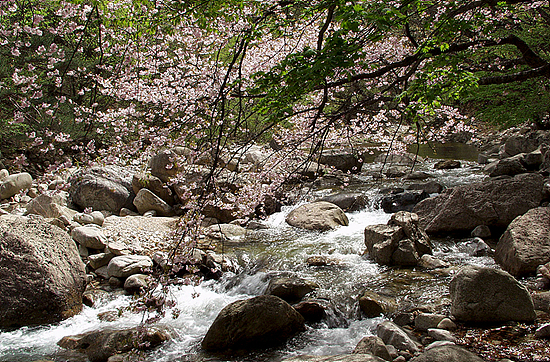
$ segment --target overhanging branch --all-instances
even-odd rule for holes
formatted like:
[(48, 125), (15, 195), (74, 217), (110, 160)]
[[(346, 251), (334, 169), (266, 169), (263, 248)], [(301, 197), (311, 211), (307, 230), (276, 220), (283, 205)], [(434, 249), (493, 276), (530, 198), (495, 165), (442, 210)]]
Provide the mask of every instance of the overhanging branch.
[(504, 84), (522, 81), (543, 76), (550, 77), (550, 63), (545, 65), (537, 68), (524, 71), (512, 74), (499, 76), (489, 77), (483, 78), (479, 80), (478, 85), (487, 85)]

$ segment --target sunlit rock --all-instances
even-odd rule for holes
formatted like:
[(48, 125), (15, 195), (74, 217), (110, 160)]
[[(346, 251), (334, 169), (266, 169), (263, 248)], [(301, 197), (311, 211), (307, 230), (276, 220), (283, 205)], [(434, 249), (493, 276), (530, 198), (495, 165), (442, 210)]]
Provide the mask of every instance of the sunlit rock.
[(531, 322), (536, 318), (533, 302), (527, 289), (505, 271), (491, 268), (483, 268), (470, 265), (462, 268), (455, 276), (450, 283), (451, 313), (457, 320), (465, 322), (482, 323), (495, 323), (513, 321)]
[(303, 205), (291, 211), (286, 218), (286, 222), (292, 226), (310, 230), (314, 230), (325, 231), (334, 229), (340, 226), (345, 226), (349, 225), (349, 221), (343, 210), (336, 205), (332, 203), (324, 201), (320, 201)]
[(304, 319), (300, 314), (285, 301), (275, 296), (269, 295), (264, 295), (232, 303), (222, 309), (209, 329), (202, 342), (202, 348), (211, 351), (221, 351), (229, 349), (256, 349), (279, 345), (295, 334), (305, 330)]

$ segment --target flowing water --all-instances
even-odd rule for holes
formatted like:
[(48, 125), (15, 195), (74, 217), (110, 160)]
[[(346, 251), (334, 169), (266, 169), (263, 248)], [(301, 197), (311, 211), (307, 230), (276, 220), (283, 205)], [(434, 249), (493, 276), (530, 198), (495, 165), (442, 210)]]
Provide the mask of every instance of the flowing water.
[[(266, 220), (270, 229), (249, 232), (246, 237), (246, 243), (223, 248), (227, 254), (239, 262), (240, 272), (235, 274), (227, 272), (221, 280), (204, 282), (198, 286), (175, 286), (170, 290), (180, 312), (178, 317), (167, 316), (157, 324), (170, 330), (174, 338), (143, 358), (147, 361), (277, 361), (296, 354), (330, 355), (350, 353), (361, 338), (374, 333), (382, 318), (363, 318), (358, 307), (358, 298), (366, 289), (395, 297), (401, 309), (429, 305), (444, 313), (449, 307), (448, 284), (457, 266), (465, 264), (495, 265), (490, 257), (471, 257), (468, 240), (443, 239), (434, 241), (436, 257), (448, 261), (454, 266), (443, 272), (428, 272), (422, 269), (399, 269), (379, 266), (363, 255), (365, 250), (363, 230), (366, 225), (386, 223), (391, 216), (377, 208), (378, 189), (384, 186), (366, 178), (355, 190), (367, 193), (372, 205), (365, 210), (347, 214), (350, 221), (349, 226), (322, 233), (295, 229), (285, 223), (285, 217), (293, 207), (288, 207)], [(236, 356), (223, 356), (206, 354), (200, 350), (200, 342), (220, 310), (229, 303), (262, 294), (267, 287), (270, 278), (276, 275), (292, 275), (316, 282), (320, 286), (311, 297), (329, 302), (332, 307), (327, 320), (307, 326), (307, 331), (299, 335), (280, 348)], [(85, 357), (59, 348), (56, 344), (62, 337), (100, 329), (134, 327), (141, 322), (143, 316), (126, 312), (114, 321), (100, 321), (98, 314), (114, 311), (129, 304), (130, 296), (110, 294), (93, 308), (85, 307), (81, 314), (54, 325), (0, 332), (0, 361), (34, 361), (46, 359), (57, 361), (86, 361)], [(426, 166), (437, 180), (447, 186), (478, 181), (483, 177), (474, 164), (460, 170), (436, 171)], [(316, 267), (308, 266), (305, 259), (314, 255), (324, 255), (335, 261), (335, 265)], [(315, 190), (313, 196), (326, 194), (334, 190)]]

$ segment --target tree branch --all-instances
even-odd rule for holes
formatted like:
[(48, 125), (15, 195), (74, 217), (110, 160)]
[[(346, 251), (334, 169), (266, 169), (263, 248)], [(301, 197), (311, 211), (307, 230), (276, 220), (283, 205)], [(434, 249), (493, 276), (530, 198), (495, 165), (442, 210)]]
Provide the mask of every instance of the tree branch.
[(319, 33), (317, 44), (317, 51), (320, 52), (322, 48), (323, 38), (324, 40), (324, 35), (330, 24), (333, 18), (334, 12), (336, 5), (334, 4), (328, 8), (328, 12), (326, 20), (321, 29)]
[(484, 85), (505, 84), (515, 82), (522, 81), (543, 76), (550, 77), (550, 64), (547, 64), (540, 67), (512, 74), (492, 77), (488, 77), (480, 79), (478, 83), (480, 85)]

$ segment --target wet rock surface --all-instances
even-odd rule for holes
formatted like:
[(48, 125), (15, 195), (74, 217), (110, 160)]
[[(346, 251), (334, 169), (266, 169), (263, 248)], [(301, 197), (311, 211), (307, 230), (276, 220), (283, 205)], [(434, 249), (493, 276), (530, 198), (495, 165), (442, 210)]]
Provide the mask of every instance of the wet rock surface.
[(296, 310), (283, 300), (275, 296), (265, 295), (232, 303), (224, 308), (210, 327), (201, 344), (203, 349), (213, 351), (218, 351), (242, 349), (254, 349), (277, 345), (299, 332), (305, 330), (304, 319)]

